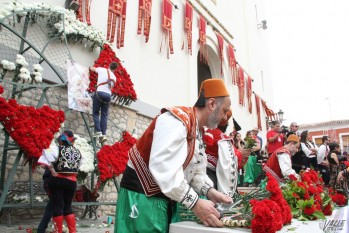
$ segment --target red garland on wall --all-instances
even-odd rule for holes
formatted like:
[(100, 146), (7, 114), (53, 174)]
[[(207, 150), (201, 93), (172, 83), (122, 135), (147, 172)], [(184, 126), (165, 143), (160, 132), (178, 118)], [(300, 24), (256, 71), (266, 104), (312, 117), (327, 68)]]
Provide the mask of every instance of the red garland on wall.
[(235, 86), (237, 83), (237, 61), (236, 61), (234, 49), (232, 45), (230, 44), (228, 44), (228, 54), (229, 62), (229, 66), (231, 70), (232, 78), (232, 82)]
[(201, 61), (206, 62), (207, 64), (208, 58), (208, 52), (206, 46), (206, 23), (205, 19), (201, 16), (200, 15), (199, 24), (199, 34), (200, 52), (200, 57)]
[(107, 34), (107, 38), (111, 43), (114, 42), (115, 36), (115, 31), (117, 31), (117, 36), (116, 47), (119, 48), (124, 46), (124, 38), (126, 22), (126, 8), (127, 0), (109, 0), (108, 15)]
[(245, 91), (245, 84), (244, 71), (242, 67), (240, 65), (239, 67), (238, 79), (237, 82), (238, 80), (239, 97), (239, 104), (243, 106), (244, 106), (244, 99), (245, 95), (244, 97)]
[[(256, 109), (257, 115), (257, 126), (259, 130), (262, 130), (261, 122), (260, 111), (260, 100), (259, 96), (255, 94)], [(269, 127), (265, 128), (268, 129), (268, 128)], [(263, 100), (262, 103), (263, 105)]]
[(219, 32), (216, 32), (218, 42), (219, 48), (219, 52), (221, 64), (221, 74), (223, 74), (223, 54), (224, 40), (222, 36)]
[(251, 100), (252, 94), (252, 78), (249, 76), (248, 75), (247, 82), (247, 91), (248, 107), (249, 113), (252, 113), (252, 98)]
[(130, 135), (127, 131), (124, 131), (122, 141), (114, 143), (112, 146), (108, 145), (103, 146), (97, 154), (99, 177), (95, 190), (98, 190), (101, 186), (103, 184), (108, 180), (114, 177), (118, 176), (124, 172), (128, 159), (128, 152), (131, 147), (135, 144), (137, 140)]
[[(11, 137), (23, 151), (28, 158), (38, 158), (42, 155), (42, 150), (48, 148), (51, 142), (54, 138), (54, 134), (58, 132), (65, 118), (63, 111), (57, 111), (52, 109), (48, 106), (44, 106), (40, 108), (36, 108), (32, 106), (19, 105), (15, 99), (11, 99), (7, 101), (2, 97), (0, 97), (0, 122), (4, 127)], [(3, 89), (0, 85), (0, 90), (4, 90)]]
[[(116, 56), (114, 51), (110, 47), (108, 44), (104, 44), (103, 49), (100, 54), (98, 59), (94, 62), (94, 67), (101, 67), (108, 68), (111, 62), (115, 62), (118, 64), (118, 68), (113, 72), (117, 79), (116, 85), (112, 89), (113, 100), (114, 98), (116, 103), (123, 105), (129, 105), (133, 101), (137, 101), (137, 96), (135, 91), (130, 77), (126, 70), (122, 65), (120, 61)], [(97, 73), (90, 71), (89, 76), (90, 82), (88, 92), (95, 92), (97, 84)]]
[[(184, 30), (187, 35), (187, 46), (188, 52), (191, 56), (192, 54), (192, 29), (193, 13), (193, 9), (191, 5), (187, 2), (186, 1), (185, 10), (184, 28)], [(183, 44), (182, 49), (184, 49), (184, 41)]]
[[(161, 52), (163, 44), (164, 42), (164, 46), (167, 53), (167, 57), (169, 58), (169, 54), (173, 54), (174, 53), (173, 46), (172, 27), (172, 3), (169, 1), (171, 0), (163, 0), (162, 17), (162, 27), (164, 35), (163, 36), (162, 41), (161, 39), (160, 52)], [(166, 43), (168, 40), (168, 46), (167, 48)]]
[(138, 19), (138, 27), (137, 34), (139, 34), (140, 36), (142, 29), (142, 22), (143, 24), (143, 33), (145, 37), (145, 42), (148, 42), (150, 33), (151, 18), (152, 0), (139, 0)]

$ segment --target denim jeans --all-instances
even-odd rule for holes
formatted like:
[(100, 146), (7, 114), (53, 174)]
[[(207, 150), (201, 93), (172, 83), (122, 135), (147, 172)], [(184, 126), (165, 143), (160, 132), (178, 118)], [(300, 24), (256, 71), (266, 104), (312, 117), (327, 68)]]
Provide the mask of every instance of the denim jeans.
[(103, 92), (96, 92), (96, 93), (93, 98), (93, 119), (95, 127), (95, 131), (98, 132), (102, 132), (103, 135), (106, 135), (107, 125), (108, 113), (109, 107), (109, 103), (111, 100), (111, 95), (107, 93)]

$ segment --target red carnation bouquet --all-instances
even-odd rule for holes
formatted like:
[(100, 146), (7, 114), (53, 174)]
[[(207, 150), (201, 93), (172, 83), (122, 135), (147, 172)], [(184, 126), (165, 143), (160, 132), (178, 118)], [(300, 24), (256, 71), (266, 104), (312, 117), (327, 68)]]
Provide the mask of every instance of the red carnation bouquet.
[(279, 184), (274, 177), (267, 173), (267, 183), (263, 182), (257, 187), (249, 193), (243, 195), (234, 202), (241, 205), (231, 210), (234, 214), (231, 216), (227, 215), (221, 219), (225, 226), (231, 227), (236, 226), (250, 227), (253, 233), (273, 233), (281, 229), (283, 225), (290, 224), (292, 219), (292, 215), (291, 210), (287, 202), (283, 196)]
[(16, 100), (14, 99), (7, 100), (0, 96), (0, 122), (4, 127), (6, 131), (22, 150), (27, 157), (32, 158), (38, 158), (42, 155), (42, 150), (48, 148), (51, 142), (54, 138), (54, 134), (59, 131), (60, 128), (65, 119), (63, 111), (57, 111), (52, 109), (48, 106), (44, 106), (40, 108), (36, 108), (32, 106), (26, 106), (18, 104)]
[(285, 184), (282, 189), (284, 197), (288, 203), (292, 210), (293, 216), (299, 219), (304, 221), (308, 220), (325, 219), (325, 215), (331, 215), (333, 208), (333, 203), (328, 189), (324, 185), (323, 181), (321, 177), (317, 172), (313, 170), (304, 171), (300, 174), (301, 176), (301, 180), (289, 179), (291, 180)]
[(136, 143), (136, 139), (130, 134), (126, 131), (124, 131), (122, 140), (112, 145), (104, 145), (101, 149), (97, 154), (98, 164), (99, 178), (95, 188), (95, 190), (102, 188), (108, 180), (118, 176), (124, 172), (128, 159), (128, 152), (131, 147)]
[[(115, 53), (108, 44), (104, 44), (101, 52), (98, 59), (94, 62), (94, 67), (98, 67), (109, 68), (110, 62), (115, 62), (118, 64), (118, 68), (114, 72), (115, 77), (116, 75), (117, 81), (114, 86), (111, 91), (112, 91), (113, 98), (116, 103), (123, 105), (130, 105), (132, 101), (137, 101), (137, 96), (132, 83), (130, 76), (126, 70), (122, 65), (120, 61), (116, 56)], [(97, 73), (90, 71), (89, 77), (90, 81), (88, 91), (91, 92), (95, 92), (97, 87)]]

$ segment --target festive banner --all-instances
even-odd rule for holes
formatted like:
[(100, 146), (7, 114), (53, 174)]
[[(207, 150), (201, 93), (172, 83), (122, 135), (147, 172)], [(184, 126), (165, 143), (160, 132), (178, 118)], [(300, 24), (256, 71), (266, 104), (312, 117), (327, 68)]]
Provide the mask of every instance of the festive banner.
[(240, 65), (239, 67), (238, 79), (237, 82), (238, 80), (239, 97), (239, 104), (243, 106), (244, 106), (244, 100), (245, 88), (245, 84), (244, 71), (242, 67)]
[(216, 32), (217, 37), (218, 41), (219, 48), (219, 52), (221, 64), (221, 74), (223, 74), (223, 67), (222, 69), (223, 63), (223, 52), (224, 40), (222, 36), (219, 32)]
[[(188, 52), (191, 56), (192, 54), (192, 25), (193, 13), (193, 9), (191, 5), (187, 2), (186, 1), (185, 10), (184, 28), (186, 35), (187, 33), (187, 46)], [(183, 43), (182, 50), (184, 49), (184, 41)]]
[(68, 92), (68, 107), (74, 110), (87, 113), (92, 113), (92, 99), (86, 90), (89, 86), (89, 69), (76, 63), (74, 63), (67, 59), (67, 70)]
[(260, 100), (259, 96), (255, 94), (256, 109), (257, 115), (257, 126), (259, 130), (262, 130), (261, 122), (260, 111)]
[(206, 46), (206, 23), (205, 19), (201, 16), (200, 15), (199, 24), (199, 34), (200, 52), (200, 58), (203, 62), (207, 63), (208, 59), (208, 52)]
[(90, 8), (92, 0), (85, 0), (85, 13), (86, 23), (89, 25), (91, 25), (90, 18)]
[(117, 36), (116, 47), (119, 48), (124, 46), (124, 36), (126, 21), (126, 8), (127, 0), (109, 0), (108, 17), (107, 34), (107, 38), (111, 43), (114, 42), (115, 36), (115, 31), (117, 31)]
[(252, 94), (252, 78), (249, 76), (248, 75), (247, 82), (247, 91), (248, 107), (249, 113), (252, 113), (252, 98), (251, 100)]
[[(169, 54), (173, 54), (174, 53), (173, 48), (172, 28), (172, 2), (171, 4), (170, 0), (163, 0), (162, 17), (162, 27), (164, 35), (163, 36), (162, 41), (161, 39), (160, 51), (161, 53), (162, 47), (163, 42), (164, 44), (164, 49), (167, 53), (167, 57), (169, 58)], [(168, 46), (166, 46), (166, 45), (168, 41)]]
[[(85, 22), (89, 25), (91, 25), (90, 18), (90, 7), (92, 0), (84, 0), (84, 3), (83, 0), (80, 0), (78, 1), (79, 7), (76, 13), (76, 17), (79, 21), (84, 22)], [(84, 19), (85, 17), (85, 21)]]
[(232, 82), (235, 86), (237, 82), (237, 62), (235, 58), (235, 54), (233, 46), (230, 44), (228, 44), (228, 54), (229, 62), (229, 66), (231, 70), (232, 78)]
[(262, 99), (261, 100), (262, 105), (265, 110), (265, 113), (269, 120), (275, 120), (275, 113), (267, 106), (265, 101)]
[(145, 42), (148, 42), (149, 38), (150, 28), (151, 20), (151, 16), (152, 0), (139, 0), (138, 19), (138, 27), (137, 34), (139, 34), (140, 36), (142, 29), (142, 24), (144, 19), (143, 32), (143, 33), (145, 37)]

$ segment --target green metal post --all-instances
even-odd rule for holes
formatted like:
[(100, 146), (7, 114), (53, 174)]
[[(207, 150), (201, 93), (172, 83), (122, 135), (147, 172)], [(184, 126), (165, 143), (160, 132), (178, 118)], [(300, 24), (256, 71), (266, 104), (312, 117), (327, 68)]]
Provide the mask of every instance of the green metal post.
[(13, 178), (17, 169), (18, 164), (23, 152), (21, 151), (23, 150), (19, 150), (19, 151), (17, 155), (12, 168), (8, 176), (6, 184), (3, 190), (2, 194), (0, 198), (0, 213), (2, 209), (7, 195), (10, 187), (12, 184)]

